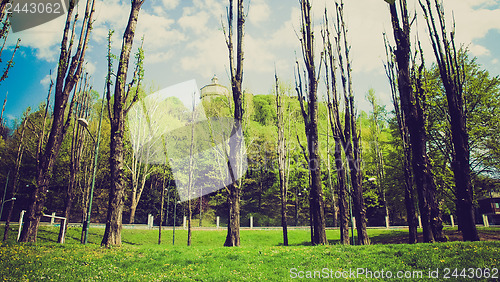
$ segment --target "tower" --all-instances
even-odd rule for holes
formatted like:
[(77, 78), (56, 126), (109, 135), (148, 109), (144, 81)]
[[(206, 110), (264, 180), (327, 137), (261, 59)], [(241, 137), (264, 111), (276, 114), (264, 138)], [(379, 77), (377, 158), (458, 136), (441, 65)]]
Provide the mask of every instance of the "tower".
[(202, 100), (206, 100), (210, 101), (212, 99), (219, 97), (226, 97), (230, 102), (229, 96), (229, 92), (228, 88), (218, 83), (218, 79), (216, 75), (215, 74), (211, 80), (211, 84), (205, 85), (205, 86), (201, 88), (201, 92), (200, 99)]

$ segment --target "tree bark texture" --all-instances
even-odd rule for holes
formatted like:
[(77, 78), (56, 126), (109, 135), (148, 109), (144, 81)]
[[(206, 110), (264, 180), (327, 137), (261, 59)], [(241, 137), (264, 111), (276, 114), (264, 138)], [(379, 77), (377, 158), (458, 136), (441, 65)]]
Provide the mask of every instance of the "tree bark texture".
[(37, 165), (35, 177), (36, 181), (36, 187), (31, 191), (28, 206), (20, 239), (21, 242), (35, 242), (37, 235), (40, 220), (42, 215), (53, 167), (63, 140), (70, 122), (73, 103), (70, 105), (67, 121), (64, 120), (66, 112), (67, 104), (70, 94), (79, 79), (83, 69), (85, 54), (89, 39), (89, 35), (92, 28), (94, 8), (94, 0), (88, 0), (77, 48), (75, 54), (72, 54), (73, 41), (75, 34), (75, 23), (72, 19), (73, 12), (77, 1), (72, 0), (69, 4), (66, 21), (61, 44), (61, 50), (59, 60), (57, 77), (55, 87), (53, 115), (51, 130), (44, 150), (37, 152)]
[(305, 128), (307, 139), (307, 146), (309, 158), (308, 163), (310, 178), (310, 205), (312, 238), (311, 243), (314, 245), (324, 245), (328, 244), (325, 231), (326, 227), (324, 212), (324, 206), (321, 176), (321, 167), (319, 151), (318, 124), (317, 80), (316, 75), (316, 68), (314, 60), (314, 40), (313, 29), (311, 19), (311, 4), (309, 0), (300, 0), (301, 7), (302, 21), (301, 40), (302, 50), (305, 66), (305, 71), (307, 75), (307, 113), (302, 105), (305, 123)]
[(245, 17), (243, 7), (243, 0), (237, 0), (237, 21), (236, 56), (236, 60), (234, 59), (233, 36), (233, 14), (234, 0), (229, 0), (228, 19), (228, 28), (226, 42), (228, 48), (229, 54), (231, 81), (231, 85), (234, 105), (234, 123), (231, 135), (234, 139), (230, 147), (230, 152), (228, 160), (228, 165), (233, 183), (227, 187), (228, 189), (229, 219), (226, 239), (224, 245), (230, 247), (240, 245), (239, 228), (240, 230), (240, 192), (241, 188), (235, 178), (231, 168), (231, 163), (236, 167), (241, 163), (242, 153), (241, 149), (243, 138), (242, 132), (243, 114), (243, 95), (242, 91), (243, 71), (243, 45)]
[(410, 76), (410, 28), (406, 6), (406, 0), (401, 0), (402, 21), (403, 27), (400, 26), (400, 20), (397, 11), (396, 4), (390, 4), (390, 10), (393, 30), (397, 48), (395, 52), (398, 69), (398, 88), (400, 95), (401, 106), (405, 121), (407, 122), (412, 153), (412, 164), (414, 176), (419, 202), (419, 206), (422, 223), (424, 242), (434, 242), (435, 239), (432, 231), (431, 220), (431, 209), (429, 201), (429, 190), (433, 188), (429, 186), (429, 181), (432, 177), (427, 165), (428, 160), (426, 146), (426, 133), (424, 116), (420, 115), (416, 107), (417, 99), (412, 87)]
[(464, 241), (480, 241), (475, 224), (475, 212), (473, 202), (473, 194), (471, 180), (470, 157), (470, 153), (463, 98), (464, 68), (458, 57), (455, 45), (455, 31), (450, 32), (450, 39), (447, 35), (444, 14), (444, 9), (441, 3), (435, 2), (435, 8), (437, 12), (439, 24), (439, 31), (436, 27), (434, 14), (429, 0), (426, 0), (426, 5), (419, 1), (424, 13), (431, 41), (445, 91), (448, 107), (454, 152), (453, 159), (451, 166), (454, 173), (455, 181), (456, 207), (458, 222)]
[[(346, 36), (347, 32), (344, 19), (343, 10), (343, 3), (337, 5), (337, 52), (339, 59), (339, 64), (342, 82), (345, 104), (345, 111), (343, 140), (342, 144), (345, 152), (348, 165), (349, 165), (350, 177), (352, 188), (351, 192), (354, 216), (356, 220), (356, 225), (358, 237), (358, 244), (363, 245), (369, 245), (370, 241), (366, 229), (366, 209), (364, 203), (362, 184), (361, 156), (360, 137), (360, 133), (357, 129), (356, 113), (354, 107), (354, 97), (352, 85), (351, 67), (349, 55), (350, 51)], [(343, 41), (343, 51), (340, 43), (341, 38)], [(344, 67), (343, 57), (344, 53), (346, 62)]]
[[(328, 14), (325, 10), (325, 27), (323, 31), (323, 39), (326, 59), (325, 57), (326, 81), (328, 103), (327, 101), (328, 118), (334, 139), (334, 160), (336, 168), (337, 180), (338, 206), (339, 215), (338, 220), (340, 231), (340, 242), (347, 245), (350, 244), (349, 235), (349, 210), (347, 190), (347, 179), (342, 152), (342, 145), (345, 141), (345, 138), (341, 121), (339, 107), (339, 97), (337, 89), (336, 69), (337, 71), (336, 58), (331, 41), (330, 26), (328, 22)], [(336, 36), (341, 36), (338, 32)], [(337, 45), (338, 48), (338, 41), (336, 41)]]
[(338, 191), (339, 199), (339, 212), (340, 238), (341, 243), (346, 245), (350, 245), (349, 234), (349, 211), (347, 189), (347, 183), (346, 172), (342, 158), (342, 147), (341, 143), (340, 138), (336, 138), (335, 141), (335, 153), (334, 153), (337, 172)]
[[(22, 127), (21, 131), (15, 166), (15, 170), (12, 188), (10, 190), (11, 199), (12, 198), (16, 197), (17, 191), (17, 187), (19, 178), (19, 174), (23, 156), (25, 147), (24, 142), (23, 144), (24, 139), (24, 135), (26, 128), (26, 124), (29, 112), (27, 111), (21, 126)], [(7, 241), (10, 225), (11, 220), (14, 207), (14, 200), (9, 203), (9, 204), (5, 226), (4, 232), (3, 241)]]
[[(66, 193), (65, 205), (63, 213), (63, 217), (67, 218), (66, 224), (61, 224), (58, 239), (58, 243), (63, 243), (64, 239), (63, 234), (65, 234), (68, 226), (74, 197), (74, 192), (77, 182), (77, 175), (80, 170), (80, 163), (83, 146), (83, 137), (82, 139), (83, 130), (77, 122), (76, 119), (79, 117), (87, 118), (88, 112), (87, 107), (88, 109), (89, 98), (87, 86), (87, 78), (85, 75), (85, 79), (81, 79), (80, 82), (79, 93), (74, 94), (74, 99), (76, 99), (75, 121), (74, 123), (72, 141), (70, 155), (70, 175)], [(82, 83), (83, 85), (83, 93), (82, 90)], [(76, 86), (74, 91), (76, 92)]]
[(277, 141), (278, 165), (279, 177), (280, 192), (281, 208), (281, 219), (283, 235), (283, 245), (288, 247), (287, 220), (287, 191), (286, 166), (287, 155), (286, 154), (286, 138), (284, 132), (284, 121), (283, 98), (283, 94), (280, 90), (278, 78), (275, 73), (276, 93), (277, 121), (278, 138)]
[(128, 65), (140, 9), (144, 1), (132, 0), (130, 13), (127, 26), (124, 33), (121, 52), (116, 79), (114, 94), (113, 113), (111, 117), (110, 158), (111, 189), (110, 190), (105, 232), (101, 244), (102, 246), (121, 245), (122, 214), (123, 210), (125, 189), (124, 184), (123, 165), (124, 167), (124, 146), (123, 141), (125, 128), (124, 124), (125, 120), (125, 104), (126, 100), (125, 89), (125, 82), (127, 77)]

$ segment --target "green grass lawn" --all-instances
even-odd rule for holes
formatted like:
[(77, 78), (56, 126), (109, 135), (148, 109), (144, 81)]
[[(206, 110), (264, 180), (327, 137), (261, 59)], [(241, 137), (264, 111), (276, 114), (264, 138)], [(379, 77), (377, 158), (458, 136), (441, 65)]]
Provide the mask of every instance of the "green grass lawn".
[[(16, 232), (12, 232), (12, 239), (0, 244), (0, 279), (8, 281), (37, 281), (41, 280), (70, 281), (80, 280), (89, 281), (248, 281), (266, 280), (275, 281), (292, 280), (294, 276), (320, 275), (324, 278), (340, 275), (355, 277), (358, 270), (371, 271), (373, 276), (392, 274), (394, 281), (398, 281), (396, 275), (417, 276), (419, 281), (430, 280), (429, 271), (441, 278), (447, 273), (450, 281), (470, 281), (466, 276), (488, 275), (490, 281), (497, 281), (500, 257), (500, 242), (477, 242), (473, 243), (455, 242), (431, 244), (379, 244), (368, 246), (344, 246), (335, 244), (339, 234), (338, 230), (328, 230), (327, 235), (331, 242), (330, 246), (308, 246), (309, 230), (289, 230), (290, 247), (281, 246), (281, 230), (241, 230), (241, 248), (222, 248), (226, 231), (204, 230), (193, 230), (193, 246), (186, 247), (186, 230), (176, 230), (176, 244), (172, 247), (172, 230), (163, 230), (163, 245), (157, 245), (158, 230), (132, 230), (124, 229), (122, 234), (123, 246), (108, 249), (98, 246), (104, 229), (91, 229), (88, 246), (79, 245), (81, 228), (69, 228), (66, 244), (56, 244), (58, 227), (41, 227), (36, 244), (20, 244), (15, 242)], [(370, 230), (369, 235), (376, 242), (385, 243), (407, 232), (396, 230)], [(489, 228), (487, 232), (500, 232), (500, 229)], [(367, 278), (364, 274), (358, 278)]]

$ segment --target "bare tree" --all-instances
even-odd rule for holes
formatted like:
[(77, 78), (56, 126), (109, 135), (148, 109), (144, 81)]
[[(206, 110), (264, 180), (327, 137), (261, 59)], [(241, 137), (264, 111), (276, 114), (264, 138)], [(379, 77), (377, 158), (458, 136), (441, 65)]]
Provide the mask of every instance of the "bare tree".
[(392, 25), (397, 48), (394, 53), (397, 66), (399, 99), (401, 103), (401, 109), (406, 123), (408, 127), (409, 141), (412, 153), (412, 165), (417, 192), (419, 200), (419, 206), (422, 222), (424, 242), (442, 241), (446, 240), (442, 233), (442, 225), (439, 214), (439, 208), (434, 195), (436, 189), (427, 154), (427, 148), (426, 144), (427, 140), (425, 124), (425, 115), (422, 95), (418, 95), (413, 89), (411, 77), (410, 59), (411, 55), (410, 34), (410, 23), (407, 9), (406, 0), (399, 0), (401, 15), (400, 19), (395, 2), (389, 4), (391, 15)]
[(387, 61), (384, 67), (391, 86), (391, 95), (398, 126), (398, 130), (402, 144), (403, 155), (401, 158), (403, 165), (403, 172), (405, 181), (404, 184), (404, 189), (405, 205), (407, 216), (407, 221), (409, 228), (409, 239), (408, 243), (411, 244), (417, 243), (417, 219), (416, 215), (414, 193), (412, 172), (411, 169), (411, 151), (408, 125), (407, 125), (404, 114), (402, 113), (400, 101), (398, 94), (396, 72), (397, 72), (393, 54), (394, 51), (387, 41), (385, 36), (384, 38), (386, 49)]
[(450, 119), (454, 156), (453, 154), (452, 168), (455, 178), (456, 208), (459, 225), (464, 241), (480, 241), (475, 224), (475, 214), (473, 202), (473, 194), (471, 180), (469, 138), (466, 126), (466, 112), (464, 100), (464, 91), (463, 87), (465, 79), (464, 63), (459, 58), (455, 44), (455, 32), (454, 27), (448, 36), (446, 29), (444, 10), (442, 5), (438, 0), (434, 1), (434, 6), (439, 26), (436, 26), (435, 17), (430, 0), (426, 0), (425, 4), (421, 1), (419, 1), (425, 17), (431, 41), (445, 91), (448, 105), (448, 112)]
[(67, 229), (74, 197), (74, 189), (75, 191), (77, 177), (80, 170), (80, 164), (83, 147), (83, 130), (84, 130), (76, 120), (79, 118), (88, 118), (89, 111), (88, 110), (88, 106), (90, 99), (90, 92), (92, 88), (89, 89), (88, 80), (88, 74), (80, 78), (80, 86), (77, 94), (77, 87), (75, 87), (73, 98), (76, 100), (75, 104), (73, 133), (70, 151), (70, 174), (66, 192), (65, 204), (63, 217), (67, 217), (66, 224), (61, 224), (57, 242), (61, 243), (65, 241), (63, 235)]
[[(339, 60), (339, 67), (341, 75), (342, 85), (345, 104), (344, 132), (344, 139), (343, 146), (349, 167), (352, 189), (351, 194), (353, 201), (353, 210), (356, 221), (356, 225), (358, 237), (358, 244), (365, 245), (369, 245), (370, 241), (366, 229), (366, 209), (364, 203), (362, 184), (360, 133), (357, 128), (357, 124), (356, 113), (354, 103), (354, 96), (352, 86), (351, 63), (349, 58), (350, 50), (346, 36), (347, 31), (344, 18), (343, 9), (343, 1), (340, 4), (336, 3), (337, 19), (337, 34), (336, 38), (337, 42), (337, 53)], [(344, 66), (344, 54), (346, 62)], [(343, 39), (343, 45), (341, 42)]]
[(336, 168), (337, 180), (337, 190), (339, 197), (339, 214), (340, 242), (343, 244), (349, 244), (349, 210), (347, 190), (347, 179), (345, 167), (342, 154), (342, 145), (346, 141), (340, 116), (339, 103), (340, 99), (337, 90), (337, 84), (336, 73), (337, 65), (335, 53), (331, 40), (330, 27), (328, 17), (327, 9), (325, 9), (325, 22), (322, 35), (323, 39), (325, 58), (324, 60), (325, 64), (327, 95), (327, 101), (328, 119), (334, 138), (334, 156)]
[[(26, 146), (24, 142), (24, 137), (26, 129), (27, 129), (26, 124), (27, 123), (29, 114), (31, 109), (29, 107), (24, 114), (23, 122), (20, 128), (21, 130), (19, 139), (19, 143), (17, 153), (15, 164), (15, 168), (14, 175), (13, 184), (11, 187), (10, 192), (11, 198), (16, 197), (18, 186), (20, 167), (21, 167), (24, 151)], [(7, 241), (9, 229), (14, 206), (14, 201), (11, 201), (8, 209), (4, 232), (3, 241)]]
[[(304, 120), (307, 139), (308, 151), (308, 164), (310, 176), (310, 214), (312, 237), (311, 243), (314, 245), (324, 245), (328, 244), (325, 231), (326, 227), (324, 212), (324, 207), (321, 177), (321, 168), (319, 150), (318, 125), (318, 110), (317, 93), (318, 79), (320, 71), (318, 71), (318, 78), (316, 75), (316, 67), (314, 59), (314, 40), (311, 11), (311, 4), (309, 0), (300, 0), (301, 10), (301, 26), (300, 39), (305, 67), (306, 85), (302, 85), (301, 75), (298, 62), (297, 69), (296, 90), (298, 94), (302, 113)], [(307, 92), (307, 112), (304, 104), (305, 100), (304, 93), (305, 88)]]
[(284, 114), (283, 103), (284, 93), (280, 88), (278, 76), (275, 71), (276, 102), (277, 112), (277, 123), (276, 121), (278, 135), (277, 144), (278, 161), (279, 181), (280, 189), (281, 211), (281, 219), (283, 235), (283, 245), (288, 247), (287, 219), (287, 193), (288, 189), (287, 160), (287, 140), (285, 134)]
[(111, 105), (111, 80), (112, 72), (111, 58), (109, 58), (106, 96), (108, 103), (108, 112), (111, 124), (110, 151), (110, 162), (111, 184), (106, 222), (106, 229), (101, 244), (102, 246), (121, 245), (122, 214), (124, 203), (124, 194), (125, 190), (124, 183), (123, 167), (124, 159), (124, 146), (123, 142), (125, 127), (125, 116), (133, 104), (138, 100), (140, 86), (144, 74), (143, 67), (143, 54), (142, 45), (136, 56), (136, 66), (132, 81), (126, 85), (128, 66), (136, 29), (139, 13), (144, 0), (132, 0), (130, 13), (127, 26), (124, 32), (121, 51), (116, 78), (114, 93), (114, 100)]
[(379, 121), (382, 117), (381, 116), (382, 113), (379, 105), (378, 105), (374, 90), (370, 89), (366, 97), (370, 104), (372, 108), (372, 124), (371, 133), (373, 137), (372, 148), (376, 165), (376, 183), (378, 187), (380, 196), (381, 197), (385, 212), (386, 220), (389, 221), (389, 210), (386, 197), (386, 190), (383, 185), (384, 179), (385, 178), (384, 161), (380, 138), (381, 131), (380, 130)]
[[(132, 224), (135, 222), (135, 216), (137, 207), (145, 187), (146, 181), (154, 171), (156, 168), (149, 163), (152, 156), (155, 152), (153, 147), (156, 146), (156, 142), (146, 142), (144, 141), (159, 132), (159, 128), (150, 126), (151, 118), (155, 116), (160, 110), (159, 109), (158, 104), (143, 104), (142, 107), (133, 107), (128, 114), (129, 118), (129, 129), (132, 146), (134, 151), (131, 155), (130, 166), (126, 162), (124, 163), (126, 167), (131, 173), (131, 185), (132, 183), (130, 214), (129, 223)], [(141, 103), (145, 103), (144, 99), (141, 99)], [(131, 120), (135, 121), (131, 124)]]
[(30, 196), (28, 208), (20, 238), (20, 242), (35, 242), (45, 200), (52, 170), (64, 137), (70, 124), (73, 106), (72, 102), (67, 110), (68, 99), (82, 72), (84, 64), (84, 59), (89, 39), (89, 35), (92, 28), (94, 8), (95, 0), (87, 0), (86, 8), (75, 52), (73, 54), (76, 32), (75, 32), (78, 13), (73, 17), (73, 13), (76, 6), (76, 0), (71, 0), (69, 3), (66, 21), (62, 39), (54, 97), (54, 107), (52, 115), (52, 126), (44, 149), (37, 152), (36, 187), (30, 192)]
[(231, 143), (228, 162), (228, 168), (233, 182), (227, 188), (229, 193), (228, 197), (229, 211), (229, 216), (228, 231), (224, 246), (240, 246), (240, 241), (239, 231), (240, 225), (240, 202), (241, 182), (237, 183), (232, 170), (231, 164), (237, 164), (241, 162), (242, 142), (243, 138), (241, 129), (243, 122), (243, 94), (242, 90), (243, 72), (243, 49), (244, 29), (245, 17), (243, 4), (243, 0), (237, 0), (237, 23), (236, 54), (233, 45), (233, 34), (234, 0), (229, 0), (229, 6), (227, 10), (227, 17), (228, 23), (227, 32), (224, 27), (224, 32), (228, 49), (232, 92), (234, 107), (234, 123), (231, 135), (235, 138), (235, 142)]
[[(3, 40), (3, 43), (0, 49), (0, 63), (2, 63), (1, 55), (2, 55), (9, 33), (11, 24), (10, 19), (13, 13), (7, 13), (7, 4), (12, 2), (9, 0), (3, 0), (0, 4), (0, 41)], [(0, 83), (6, 79), (8, 75), (10, 68), (14, 66), (14, 57), (17, 50), (19, 49), (21, 40), (19, 37), (12, 53), (11, 59), (8, 61), (2, 74), (0, 77)], [(0, 126), (2, 123), (2, 118), (0, 118)], [(4, 105), (5, 107), (5, 102)], [(3, 110), (2, 113), (3, 115)]]

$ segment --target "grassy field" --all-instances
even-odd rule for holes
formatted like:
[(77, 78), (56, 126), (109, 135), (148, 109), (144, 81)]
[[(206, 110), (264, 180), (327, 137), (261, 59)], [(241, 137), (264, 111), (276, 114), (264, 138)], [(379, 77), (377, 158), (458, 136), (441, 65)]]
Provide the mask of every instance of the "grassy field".
[[(400, 239), (406, 232), (402, 230), (369, 230), (369, 235), (376, 244), (371, 246), (344, 246), (336, 244), (339, 235), (337, 230), (328, 230), (327, 235), (331, 242), (330, 246), (308, 246), (309, 230), (289, 230), (290, 247), (280, 246), (281, 241), (281, 230), (241, 230), (241, 248), (222, 248), (226, 231), (194, 230), (192, 247), (185, 246), (187, 234), (186, 230), (176, 230), (176, 244), (172, 247), (172, 230), (162, 231), (163, 245), (157, 245), (158, 230), (123, 230), (123, 246), (109, 249), (98, 246), (104, 229), (91, 229), (88, 246), (79, 245), (80, 228), (72, 228), (68, 231), (67, 242), (63, 245), (55, 243), (58, 227), (41, 227), (37, 244), (17, 244), (13, 238), (0, 244), (0, 279), (7, 281), (38, 281), (42, 280), (65, 281), (248, 281), (266, 280), (273, 281), (287, 281), (300, 276), (330, 278), (341, 277), (365, 279), (371, 277), (386, 281), (390, 274), (398, 282), (398, 276), (420, 281), (433, 280), (429, 276), (443, 279), (447, 275), (451, 281), (470, 281), (469, 277), (488, 276), (490, 281), (497, 281), (500, 258), (500, 242), (496, 241), (470, 243), (454, 242), (431, 244), (386, 244)], [(499, 234), (500, 228), (481, 230), (483, 234)]]

